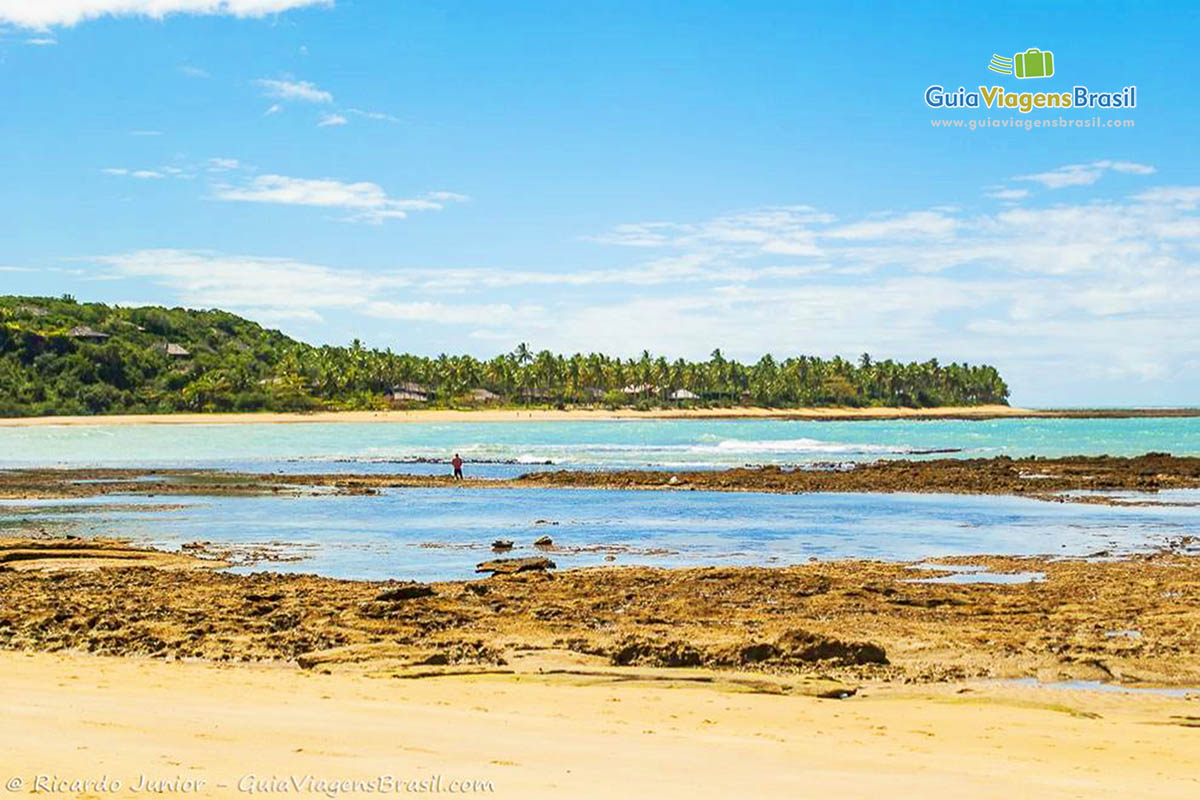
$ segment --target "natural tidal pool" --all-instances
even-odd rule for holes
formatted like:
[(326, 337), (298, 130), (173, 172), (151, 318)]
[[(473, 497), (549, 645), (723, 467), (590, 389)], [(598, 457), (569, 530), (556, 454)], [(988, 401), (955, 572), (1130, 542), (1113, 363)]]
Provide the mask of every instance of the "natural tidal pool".
[(1034, 678), (1021, 678), (998, 682), (1005, 685), (1023, 686), (1040, 689), (1048, 689), (1101, 692), (1110, 693), (1156, 695), (1170, 697), (1200, 697), (1200, 687), (1153, 687), (1127, 686), (1119, 684), (1080, 680), (1049, 682), (1041, 682)]
[[(255, 553), (264, 559), (234, 567), (236, 571), (269, 570), (312, 573), (343, 578), (436, 580), (473, 578), (475, 564), (493, 557), (492, 541), (510, 539), (516, 546), (503, 556), (549, 555), (560, 568), (606, 565), (700, 566), (705, 565), (783, 565), (815, 559), (859, 558), (904, 561), (977, 554), (1111, 557), (1152, 550), (1200, 533), (1200, 506), (1117, 506), (1047, 502), (1014, 497), (922, 494), (780, 494), (531, 489), (395, 489), (369, 496), (172, 497), (168, 500), (133, 496), (70, 500), (0, 502), (0, 528), (11, 531), (38, 527), (86, 536), (116, 536), (173, 550), (198, 540), (240, 554)], [(532, 545), (541, 535), (553, 538), (549, 551)]]

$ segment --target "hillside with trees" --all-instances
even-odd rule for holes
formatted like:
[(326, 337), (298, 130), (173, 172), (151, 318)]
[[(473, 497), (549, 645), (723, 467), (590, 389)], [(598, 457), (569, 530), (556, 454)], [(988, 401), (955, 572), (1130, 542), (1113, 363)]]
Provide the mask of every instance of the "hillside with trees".
[(1007, 403), (1008, 387), (993, 366), (950, 363), (874, 361), (865, 353), (855, 361), (799, 356), (778, 360), (768, 355), (748, 365), (714, 352), (707, 361), (667, 360), (644, 351), (639, 358), (623, 359), (595, 353), (566, 356), (532, 351), (526, 344), (489, 360), (445, 355), (432, 358), (365, 348), (357, 339), (348, 347), (312, 346), (225, 311), (153, 307), (125, 308), (61, 298), (0, 296), (0, 416), (386, 408), (392, 406), (663, 406), (892, 406), (927, 407)]

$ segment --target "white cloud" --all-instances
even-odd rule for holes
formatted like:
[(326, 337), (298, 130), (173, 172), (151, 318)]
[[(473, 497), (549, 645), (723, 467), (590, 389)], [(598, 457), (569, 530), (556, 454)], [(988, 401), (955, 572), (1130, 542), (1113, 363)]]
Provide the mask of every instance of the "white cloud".
[(717, 217), (701, 223), (676, 223), (659, 221), (618, 225), (609, 232), (589, 239), (600, 243), (643, 248), (680, 248), (703, 251), (714, 257), (759, 254), (770, 254), (796, 256), (818, 256), (820, 252), (811, 229), (812, 225), (832, 222), (834, 217), (808, 206), (786, 206), (756, 209)]
[(276, 103), (272, 105), (268, 108), (264, 114), (264, 116), (269, 116), (280, 113), (284, 110), (281, 104)]
[(1118, 161), (1108, 162), (1108, 167), (1113, 170), (1118, 172), (1142, 175), (1148, 175), (1156, 173), (1156, 168), (1152, 166), (1133, 162)]
[(668, 245), (676, 240), (673, 234), (682, 227), (672, 223), (660, 222), (648, 222), (646, 223), (629, 223), (619, 224), (606, 234), (589, 237), (591, 241), (608, 244), (636, 247), (660, 247)]
[(324, 322), (322, 314), (312, 309), (287, 309), (267, 307), (248, 308), (239, 309), (241, 314), (268, 328), (280, 328), (290, 323), (300, 322), (316, 324)]
[[(716, 345), (738, 358), (803, 353), (855, 355), (864, 350), (880, 357), (984, 361), (996, 364), (1016, 390), (1016, 402), (1084, 402), (1094, 390), (1093, 402), (1181, 402), (1200, 361), (1200, 212), (1198, 186), (1158, 186), (1130, 197), (1031, 207), (1024, 205), (971, 214), (945, 206), (843, 219), (807, 206), (752, 209), (695, 221), (655, 221), (620, 225), (597, 240), (625, 246), (611, 267), (535, 270), (511, 266), (376, 269), (336, 268), (288, 260), (178, 251), (127, 254), (105, 260), (114, 273), (173, 288), (190, 304), (247, 309), (252, 317), (314, 323), (334, 313), (396, 322), (394, 344), (410, 341), (415, 327), (438, 326), (437, 347), (451, 351), (476, 343), (487, 352), (523, 339), (554, 350), (604, 350), (632, 356), (645, 347), (674, 356), (704, 357)], [(365, 219), (398, 202), (376, 185), (263, 176), (236, 188), (257, 201), (339, 208)], [(455, 198), (451, 192), (431, 192), (406, 202), (443, 203)]]
[(1164, 186), (1150, 189), (1134, 196), (1135, 199), (1147, 204), (1173, 206), (1180, 210), (1195, 210), (1200, 204), (1200, 186)]
[[(1200, 320), (1200, 214), (1200, 186), (1171, 186), (1152, 188), (1125, 200), (1006, 210), (970, 217), (949, 209), (887, 214), (833, 226), (817, 218), (796, 225), (817, 243), (818, 254), (795, 256), (793, 273), (761, 245), (778, 232), (768, 225), (655, 222), (620, 225), (600, 240), (640, 248), (669, 249), (685, 268), (663, 273), (670, 294), (650, 290), (654, 282), (612, 272), (608, 277), (644, 288), (608, 304), (590, 303), (576, 309), (550, 307), (555, 323), (549, 330), (491, 324), (483, 334), (510, 341), (524, 337), (570, 350), (602, 336), (615, 350), (639, 348), (638, 341), (675, 353), (698, 355), (717, 344), (746, 357), (762, 351), (845, 353), (888, 348), (888, 355), (923, 358), (931, 355), (999, 362), (1003, 372), (1035, 398), (1078, 392), (1079, 380), (1108, 381), (1115, 392), (1136, 392), (1136, 381), (1176, 382), (1200, 359), (1200, 342), (1192, 334)], [(1148, 176), (1154, 168), (1130, 162), (1100, 161), (1082, 168)], [(1022, 200), (1026, 192), (996, 187), (998, 199)], [(710, 283), (712, 288), (688, 292), (687, 283)], [(645, 278), (656, 278), (652, 260), (643, 264)], [(1143, 394), (1141, 402), (1165, 402), (1160, 394)], [(481, 275), (477, 286), (491, 285)]]
[(308, 311), (321, 308), (356, 307), (367, 303), (371, 292), (371, 281), (366, 275), (346, 270), (337, 270), (288, 259), (222, 255), (210, 252), (166, 249), (162, 250), (146, 250), (97, 258), (96, 262), (107, 266), (116, 277), (147, 278), (179, 292), (184, 303), (191, 306), (236, 308), (270, 308), (275, 310)]
[(126, 176), (141, 179), (161, 179), (165, 177), (164, 172), (156, 170), (144, 169), (136, 169), (116, 168), (111, 167), (101, 169), (102, 173), (113, 176)]
[(318, 123), (318, 127), (332, 127), (343, 126), (349, 123), (346, 117), (335, 113), (333, 114), (327, 114), (323, 115)]
[(241, 165), (238, 159), (214, 157), (209, 159), (207, 163), (207, 169), (211, 172), (221, 172), (239, 169)]
[(203, 79), (209, 78), (210, 74), (204, 69), (191, 65), (183, 65), (179, 67), (179, 71), (183, 74), (188, 77)]
[(1096, 182), (1102, 176), (1103, 170), (1087, 165), (1067, 165), (1048, 172), (1017, 176), (1012, 179), (1017, 180), (1037, 182), (1050, 189), (1089, 185)]
[[(307, 179), (276, 175), (261, 175), (242, 185), (222, 185), (215, 187), (214, 194), (219, 199), (242, 202), (267, 203), (342, 209), (351, 212), (351, 220), (379, 223), (383, 220), (405, 218), (411, 211), (441, 210), (450, 193), (444, 193), (444, 197), (436, 198), (427, 195), (414, 198), (392, 198), (380, 185), (370, 182), (348, 183), (331, 179)], [(453, 195), (454, 199), (466, 199), (461, 195)]]
[(332, 6), (334, 0), (4, 0), (0, 5), (0, 19), (26, 28), (43, 29), (53, 26), (72, 26), (82, 21), (105, 16), (143, 16), (159, 19), (172, 14), (222, 15), (238, 17), (259, 17), (305, 6)]
[(218, 307), (234, 309), (258, 321), (283, 322), (320, 322), (324, 310), (353, 309), (372, 317), (397, 321), (462, 324), (464, 320), (506, 322), (544, 314), (543, 307), (527, 304), (487, 303), (450, 304), (432, 301), (397, 301), (378, 298), (380, 293), (406, 285), (406, 279), (349, 269), (336, 269), (289, 259), (228, 255), (213, 252), (166, 249), (138, 251), (92, 259), (111, 270), (98, 278), (142, 278), (179, 292), (183, 304), (194, 307)]
[(1090, 185), (1098, 181), (1105, 171), (1112, 171), (1130, 174), (1147, 175), (1156, 173), (1156, 168), (1150, 165), (1124, 161), (1101, 160), (1085, 164), (1066, 165), (1047, 172), (1020, 176), (1015, 176), (1012, 180), (1017, 180), (1037, 182), (1050, 189)]
[(922, 211), (886, 217), (881, 219), (864, 221), (825, 231), (822, 235), (838, 239), (867, 240), (898, 238), (941, 238), (953, 233), (959, 224), (958, 220), (943, 213), (934, 211)]
[(1026, 198), (1029, 194), (1029, 190), (1025, 189), (1001, 188), (987, 193), (987, 196), (996, 199), (1008, 201), (1014, 201)]
[(477, 323), (499, 324), (544, 316), (546, 309), (535, 305), (514, 306), (507, 304), (448, 304), (436, 302), (371, 302), (363, 310), (369, 316), (393, 320), (461, 325), (466, 321)]
[(716, 263), (706, 255), (684, 255), (657, 259), (632, 267), (570, 271), (542, 271), (494, 268), (405, 269), (389, 273), (392, 285), (430, 293), (462, 293), (486, 289), (509, 290), (525, 287), (594, 287), (615, 286), (638, 287), (736, 282), (751, 283), (756, 281), (806, 277), (825, 271), (822, 266), (738, 266)]
[(270, 79), (260, 79), (254, 82), (264, 89), (266, 96), (286, 100), (323, 104), (333, 102), (332, 94), (307, 81), (282, 80)]
[(354, 108), (346, 108), (345, 113), (377, 121), (385, 121), (395, 123), (399, 123), (401, 120), (393, 115), (382, 112), (365, 110)]
[(26, 40), (26, 44), (34, 46), (54, 46), (58, 44), (57, 39), (49, 37), (34, 37)]

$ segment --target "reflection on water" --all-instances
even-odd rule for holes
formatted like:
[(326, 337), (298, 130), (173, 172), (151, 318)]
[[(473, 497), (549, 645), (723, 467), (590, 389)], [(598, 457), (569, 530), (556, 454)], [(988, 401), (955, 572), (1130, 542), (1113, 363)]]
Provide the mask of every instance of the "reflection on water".
[(1111, 503), (1118, 505), (1127, 505), (1200, 506), (1200, 491), (1193, 489), (1164, 489), (1151, 493), (1127, 490), (1066, 490), (1057, 494), (1070, 498), (1102, 498)]
[(1176, 697), (1187, 697), (1191, 696), (1200, 697), (1200, 687), (1133, 687), (1095, 681), (1076, 680), (1053, 682), (1041, 682), (1033, 678), (1022, 678), (1000, 681), (1006, 684), (1032, 687), (1042, 689), (1051, 689), (1089, 691), (1132, 694), (1146, 694)]
[[(371, 496), (338, 496), (171, 498), (182, 505), (147, 514), (143, 509), (154, 500), (106, 497), (93, 500), (0, 503), (0, 524), (21, 521), (48, 525), (72, 519), (74, 534), (123, 536), (172, 549), (194, 541), (243, 546), (266, 545), (302, 556), (300, 562), (266, 562), (239, 570), (273, 569), (351, 578), (459, 579), (473, 576), (474, 564), (493, 556), (489, 545), (499, 537), (516, 543), (512, 557), (547, 553), (563, 568), (608, 564), (695, 565), (781, 565), (815, 559), (856, 558), (912, 561), (954, 555), (1114, 555), (1157, 548), (1169, 541), (1200, 533), (1200, 508), (1049, 503), (1013, 497), (906, 494), (811, 494), (801, 495), (498, 489), (488, 490), (398, 489)], [(533, 546), (533, 541), (547, 534), (555, 541), (550, 552)]]
[(911, 565), (909, 569), (945, 572), (951, 573), (933, 577), (915, 578), (905, 581), (909, 583), (942, 584), (1015, 584), (1044, 581), (1046, 573), (1033, 571), (1025, 571), (1012, 573), (992, 572), (987, 567), (979, 565), (941, 564), (923, 562), (918, 564)]

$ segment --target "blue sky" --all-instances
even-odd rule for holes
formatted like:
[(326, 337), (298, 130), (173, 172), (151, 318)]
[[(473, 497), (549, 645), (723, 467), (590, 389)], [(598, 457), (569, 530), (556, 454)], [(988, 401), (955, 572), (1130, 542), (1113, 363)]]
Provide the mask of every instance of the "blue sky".
[[(541, 349), (698, 357), (719, 346), (739, 358), (806, 353), (991, 362), (1009, 378), (1014, 402), (1034, 405), (1195, 404), (1200, 386), (1200, 165), (1195, 157), (1197, 11), (1188, 4), (1008, 3), (962, 8), (943, 3), (600, 2), (393, 2), (357, 0), (0, 0), (0, 147), (0, 292), (73, 295), (87, 300), (229, 308), (312, 342), (365, 342), (419, 353), (507, 351), (522, 339)], [(1009, 92), (1138, 89), (1137, 108), (1087, 111), (932, 110), (922, 95), (932, 83), (950, 88), (1001, 85)], [(1132, 128), (934, 129), (931, 120), (1059, 119), (1133, 120)], [(1027, 81), (988, 72), (989, 58), (1032, 48), (1054, 51), (1056, 76)]]

